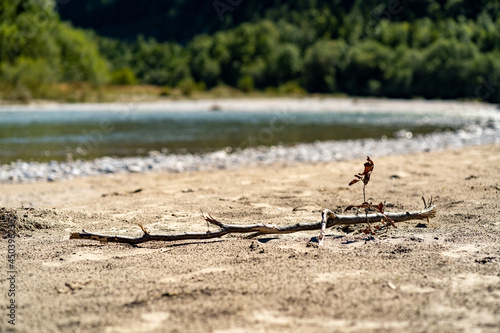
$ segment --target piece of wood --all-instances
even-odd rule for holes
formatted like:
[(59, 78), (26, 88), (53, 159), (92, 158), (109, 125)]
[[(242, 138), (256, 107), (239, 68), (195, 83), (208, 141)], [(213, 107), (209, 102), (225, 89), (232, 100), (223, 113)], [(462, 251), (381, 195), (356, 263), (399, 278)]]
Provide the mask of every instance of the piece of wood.
[[(113, 235), (107, 235), (91, 233), (84, 230), (78, 233), (71, 233), (70, 239), (80, 239), (93, 240), (103, 242), (111, 242), (133, 244), (138, 244), (153, 241), (171, 241), (218, 238), (230, 233), (252, 233), (249, 237), (253, 237), (265, 234), (282, 234), (313, 230), (322, 230), (319, 238), (321, 242), (324, 237), (324, 233), (325, 229), (338, 225), (350, 225), (370, 222), (372, 223), (379, 222), (384, 219), (383, 215), (379, 213), (352, 215), (341, 215), (333, 213), (331, 210), (325, 209), (322, 213), (322, 221), (315, 223), (300, 223), (293, 225), (252, 224), (248, 225), (226, 224), (219, 221), (208, 215), (202, 217), (209, 223), (218, 226), (220, 229), (216, 231), (203, 233), (163, 234), (150, 234), (142, 225), (143, 235), (140, 237), (133, 237)], [(406, 221), (427, 219), (435, 217), (437, 211), (435, 206), (431, 206), (419, 211), (390, 213), (385, 213), (385, 215), (396, 223)]]

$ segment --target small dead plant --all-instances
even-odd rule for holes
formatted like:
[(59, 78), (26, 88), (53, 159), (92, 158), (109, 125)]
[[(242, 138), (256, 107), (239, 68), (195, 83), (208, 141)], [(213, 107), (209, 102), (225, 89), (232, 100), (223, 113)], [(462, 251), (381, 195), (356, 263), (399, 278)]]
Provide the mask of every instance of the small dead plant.
[(364, 170), (362, 173), (358, 173), (354, 175), (355, 178), (349, 183), (349, 187), (361, 181), (363, 182), (363, 202), (359, 205), (351, 205), (347, 207), (344, 211), (355, 210), (359, 213), (361, 213), (361, 209), (364, 209), (365, 215), (367, 217), (369, 211), (376, 211), (380, 213), (383, 217), (382, 222), (382, 226), (377, 225), (372, 228), (371, 224), (369, 223), (368, 218), (366, 218), (367, 228), (362, 230), (365, 234), (369, 234), (373, 235), (376, 233), (375, 230), (380, 231), (384, 226), (386, 229), (390, 226), (397, 228), (395, 224), (393, 219), (389, 218), (384, 212), (385, 203), (381, 202), (377, 205), (367, 201), (366, 198), (366, 187), (370, 181), (371, 175), (374, 169), (374, 162), (367, 155), (367, 162), (364, 163)]

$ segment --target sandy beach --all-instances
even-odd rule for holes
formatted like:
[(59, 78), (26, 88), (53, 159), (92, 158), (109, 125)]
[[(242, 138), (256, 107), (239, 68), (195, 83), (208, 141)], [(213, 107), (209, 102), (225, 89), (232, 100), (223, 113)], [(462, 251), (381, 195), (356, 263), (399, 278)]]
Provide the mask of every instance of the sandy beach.
[(0, 333), (382, 333), (500, 333), (500, 19), (500, 1), (294, 1), (182, 1), (60, 0), (0, 1), (0, 300)]
[[(362, 201), (362, 186), (347, 186), (354, 173), (361, 171), (363, 159), (341, 162), (289, 165), (276, 164), (227, 170), (174, 173), (121, 174), (80, 178), (61, 182), (1, 185), (0, 206), (11, 208), (33, 206), (31, 210), (20, 210), (19, 233), (16, 237), (16, 332), (44, 331), (119, 332), (333, 332), (381, 331), (398, 332), (497, 332), (500, 328), (500, 145), (491, 145), (436, 152), (425, 152), (401, 156), (372, 157), (375, 167), (366, 197), (373, 202), (386, 201), (387, 211), (405, 211), (423, 208), (422, 196), (433, 198), (438, 210), (437, 218), (429, 221), (406, 222), (373, 237), (360, 233), (361, 226), (346, 231), (339, 227), (328, 229), (323, 247), (311, 246), (319, 233), (312, 231), (276, 236), (264, 236), (251, 240), (231, 235), (215, 240), (144, 243), (138, 246), (69, 239), (69, 234), (84, 229), (92, 232), (137, 236), (142, 233), (136, 223), (141, 221), (150, 233), (206, 232), (207, 226), (200, 216), (200, 209), (227, 223), (246, 224), (260, 222), (280, 225), (320, 221), (322, 208), (337, 211)], [(0, 323), (0, 332), (12, 328), (6, 318), (8, 282), (2, 279), (4, 316)], [(0, 243), (0, 252), (7, 253), (6, 241)], [(5, 273), (7, 263), (4, 255), (2, 267)]]

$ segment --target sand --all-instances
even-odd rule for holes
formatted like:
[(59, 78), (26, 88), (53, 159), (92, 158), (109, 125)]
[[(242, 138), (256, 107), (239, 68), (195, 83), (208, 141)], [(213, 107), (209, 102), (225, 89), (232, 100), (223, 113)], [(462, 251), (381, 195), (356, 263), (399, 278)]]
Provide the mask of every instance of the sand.
[(362, 97), (358, 98), (346, 97), (337, 98), (325, 96), (319, 97), (288, 98), (284, 97), (268, 98), (230, 98), (163, 100), (144, 102), (86, 103), (66, 103), (35, 101), (30, 104), (0, 104), (0, 111), (13, 111), (17, 112), (30, 111), (53, 111), (68, 110), (73, 112), (84, 111), (96, 111), (101, 110), (130, 112), (151, 111), (161, 111), (165, 112), (178, 111), (186, 112), (193, 111), (253, 111), (271, 112), (290, 111), (341, 111), (346, 112), (395, 111), (403, 113), (408, 112), (435, 112), (470, 115), (482, 113), (490, 115), (499, 109), (497, 104), (479, 102), (447, 100), (401, 99), (367, 98)]
[[(347, 186), (354, 173), (361, 171), (363, 160), (289, 166), (277, 165), (207, 172), (127, 174), (81, 178), (62, 182), (0, 185), (0, 207), (34, 206), (35, 210), (17, 211), (22, 218), (16, 239), (16, 332), (360, 332), (499, 332), (500, 326), (500, 144), (459, 150), (384, 157), (371, 156), (376, 165), (366, 192), (372, 202), (387, 201), (388, 211), (414, 210), (423, 208), (421, 197), (433, 196), (439, 215), (431, 221), (400, 223), (397, 228), (373, 237), (360, 233), (361, 226), (345, 232), (339, 228), (329, 229), (323, 247), (310, 246), (318, 232), (305, 232), (247, 240), (235, 235), (207, 241), (154, 242), (135, 246), (69, 239), (69, 233), (82, 230), (139, 237), (142, 233), (136, 223), (141, 221), (151, 233), (205, 232), (208, 227), (200, 217), (200, 209), (227, 223), (263, 223), (284, 224), (320, 221), (320, 210), (327, 208), (337, 211), (362, 200), (362, 186)], [(8, 316), (7, 239), (0, 243), (2, 264), (0, 332), (11, 328)]]

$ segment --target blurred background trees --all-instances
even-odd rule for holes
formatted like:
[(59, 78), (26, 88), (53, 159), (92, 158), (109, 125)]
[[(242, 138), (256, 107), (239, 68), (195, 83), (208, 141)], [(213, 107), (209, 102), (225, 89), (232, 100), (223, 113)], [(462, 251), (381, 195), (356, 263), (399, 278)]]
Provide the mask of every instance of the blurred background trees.
[(228, 86), (247, 92), (270, 89), (277, 92), (339, 93), (351, 95), (402, 98), (467, 98), (500, 103), (500, 0), (487, 1), (443, 0), (382, 1), (298, 0), (293, 2), (270, 0), (254, 2), (220, 0), (232, 9), (219, 16), (212, 1), (190, 0), (150, 0), (139, 2), (131, 0), (76, 0), (56, 2), (52, 0), (0, 0), (0, 84), (3, 90), (27, 97), (43, 97), (50, 84), (65, 82), (85, 82), (92, 85), (105, 84), (128, 85), (143, 84), (181, 88), (184, 92)]
[(97, 45), (94, 41), (91, 34), (79, 29), (74, 29), (70, 23), (62, 22), (54, 9), (53, 1), (18, 1), (0, 0), (0, 84), (2, 91), (20, 99), (28, 99), (32, 97), (43, 97), (47, 92), (48, 84), (58, 82), (86, 82), (97, 85), (106, 82), (108, 78), (107, 61), (100, 53)]

